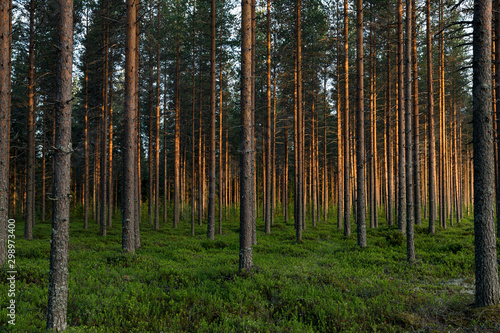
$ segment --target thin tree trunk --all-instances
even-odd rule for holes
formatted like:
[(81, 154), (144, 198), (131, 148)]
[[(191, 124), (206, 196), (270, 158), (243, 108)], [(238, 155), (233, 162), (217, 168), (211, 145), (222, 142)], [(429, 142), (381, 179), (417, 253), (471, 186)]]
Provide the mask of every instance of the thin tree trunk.
[(406, 153), (406, 225), (407, 251), (407, 260), (411, 265), (415, 260), (414, 229), (414, 210), (413, 171), (413, 167), (412, 122), (412, 75), (411, 71), (412, 59), (411, 55), (412, 45), (412, 0), (406, 0), (406, 37), (404, 54), (405, 70), (405, 123), (406, 129), (405, 133)]
[(66, 331), (66, 319), (68, 291), (69, 230), (71, 193), (70, 189), (71, 179), (71, 159), (72, 147), (71, 143), (72, 83), (73, 48), (73, 0), (58, 0), (58, 7), (59, 17), (57, 27), (58, 40), (56, 74), (56, 98), (55, 102), (56, 112), (56, 125), (54, 157), (53, 204), (50, 264), (48, 295), (47, 329), (57, 331)]
[(35, 105), (34, 97), (35, 89), (34, 83), (35, 85), (34, 41), (35, 35), (34, 31), (35, 9), (35, 5), (34, 0), (30, 0), (29, 8), (29, 60), (28, 83), (28, 115), (27, 132), (28, 136), (27, 149), (27, 166), (26, 171), (27, 175), (26, 194), (26, 211), (25, 220), (24, 237), (29, 240), (33, 238), (33, 230), (35, 222), (35, 185), (36, 181), (35, 176)]
[(301, 69), (302, 65), (301, 42), (301, 0), (297, 0), (296, 7), (296, 27), (297, 69), (296, 92), (297, 90), (297, 135), (298, 143), (297, 159), (298, 177), (297, 181), (296, 204), (297, 217), (295, 222), (296, 232), (296, 242), (302, 242), (302, 233), (305, 215), (304, 212), (304, 185), (303, 178), (304, 172), (303, 160), (304, 154), (303, 147), (302, 106), (302, 71)]
[(10, 47), (9, 40), (10, 30), (9, 26), (10, 18), (10, 5), (8, 1), (1, 1), (0, 4), (0, 130), (0, 156), (3, 156), (0, 160), (0, 254), (0, 265), (4, 265), (7, 260), (7, 227), (9, 215), (8, 209), (9, 197), (9, 176), (10, 136), (10, 58)]
[(252, 67), (252, 12), (255, 8), (251, 6), (251, 2), (246, 0), (242, 0), (242, 26), (241, 71), (242, 75), (241, 82), (241, 121), (242, 129), (241, 133), (240, 174), (240, 180), (241, 184), (240, 195), (241, 204), (240, 209), (240, 241), (239, 264), (239, 271), (249, 270), (253, 267), (252, 254), (252, 241), (253, 243), (252, 231), (254, 223), (254, 188), (252, 172), (253, 164), (253, 157), (252, 116)]
[(154, 151), (155, 155), (154, 162), (155, 176), (154, 211), (154, 229), (159, 231), (160, 225), (160, 213), (159, 209), (160, 203), (160, 135), (160, 84), (161, 62), (160, 25), (161, 19), (160, 15), (161, 11), (161, 4), (158, 0), (157, 27), (158, 31), (157, 44), (157, 61), (156, 92), (156, 104), (155, 127), (156, 132), (155, 135), (155, 147)]
[(103, 6), (102, 12), (103, 20), (103, 57), (104, 61), (103, 65), (102, 82), (102, 94), (101, 117), (101, 150), (100, 183), (101, 187), (100, 192), (100, 231), (102, 236), (106, 236), (107, 232), (107, 216), (108, 182), (107, 178), (108, 172), (108, 107), (107, 109), (108, 97), (108, 38), (107, 19), (109, 11), (107, 9), (109, 1), (106, 0)]
[(109, 139), (109, 148), (108, 159), (109, 163), (108, 168), (108, 227), (111, 228), (112, 227), (113, 213), (113, 196), (114, 198), (113, 191), (113, 100), (114, 96), (113, 77), (113, 70), (114, 66), (112, 62), (113, 57), (112, 50), (110, 50), (111, 54), (110, 56), (111, 62), (109, 76)]
[(413, 83), (413, 106), (412, 104), (414, 121), (413, 126), (413, 135), (414, 141), (413, 152), (414, 174), (414, 210), (415, 214), (414, 223), (420, 226), (422, 226), (421, 205), (420, 171), (420, 133), (419, 135), (420, 127), (419, 100), (418, 77), (417, 48), (417, 39), (416, 4), (415, 0), (411, 0), (411, 9), (412, 31), (411, 35), (412, 51)]
[(435, 222), (437, 217), (436, 196), (436, 165), (435, 156), (434, 107), (433, 78), (432, 75), (432, 46), (430, 0), (426, 0), (426, 22), (427, 26), (426, 33), (427, 55), (427, 85), (428, 89), (427, 93), (428, 109), (428, 134), (429, 142), (428, 153), (429, 157), (428, 170), (429, 178), (428, 182), (429, 186), (429, 234), (435, 234)]
[[(192, 151), (192, 178), (191, 182), (192, 186), (191, 191), (192, 198), (191, 205), (191, 233), (193, 237), (195, 234), (195, 205), (196, 201), (195, 196), (195, 135), (195, 94), (196, 90), (195, 79), (195, 25), (193, 23), (192, 40), (192, 52), (193, 56), (192, 61), (192, 117), (191, 121)], [(196, 20), (196, 0), (193, 0), (193, 22)], [(166, 157), (166, 145), (164, 145), (165, 155)], [(166, 211), (166, 204), (164, 208)], [(166, 99), (166, 92), (165, 97)], [(166, 162), (165, 167), (166, 169)], [(166, 191), (166, 185), (165, 188)], [(165, 195), (166, 198), (166, 192)]]
[[(496, 38), (495, 43), (495, 67), (496, 107), (496, 112), (497, 146), (497, 170), (496, 193), (496, 204), (497, 226), (497, 235), (500, 235), (500, 9), (500, 0), (495, 0), (495, 8), (497, 9), (495, 12), (495, 34)], [(460, 205), (460, 211), (463, 209)]]
[(272, 171), (271, 154), (271, 19), (270, 15), (271, 9), (271, 1), (267, 0), (267, 58), (266, 62), (267, 68), (267, 82), (266, 99), (267, 103), (266, 122), (266, 132), (265, 161), (266, 159), (265, 168), (265, 180), (266, 178), (265, 187), (265, 211), (264, 215), (265, 229), (266, 234), (271, 234), (271, 187), (272, 183), (271, 176)]
[(398, 8), (398, 43), (397, 45), (398, 61), (397, 69), (398, 67), (398, 136), (399, 142), (398, 151), (399, 149), (398, 158), (398, 176), (399, 174), (398, 184), (399, 188), (398, 193), (398, 226), (404, 235), (406, 231), (406, 180), (405, 159), (406, 161), (405, 152), (405, 133), (406, 129), (405, 124), (405, 115), (403, 101), (403, 30), (402, 26), (403, 16), (403, 7), (402, 0), (398, 0), (397, 4)]
[(357, 80), (356, 99), (357, 104), (356, 111), (356, 132), (357, 174), (357, 212), (356, 216), (357, 222), (357, 234), (358, 246), (363, 247), (367, 247), (366, 230), (366, 203), (365, 180), (365, 163), (364, 110), (364, 75), (363, 32), (363, 0), (356, 0), (356, 6), (357, 20), (356, 24), (357, 28), (356, 48), (357, 52), (356, 63)]
[(209, 141), (210, 157), (209, 161), (210, 165), (209, 170), (209, 186), (208, 211), (207, 234), (207, 238), (214, 240), (215, 234), (215, 198), (216, 194), (215, 183), (216, 168), (215, 139), (216, 126), (215, 121), (216, 117), (215, 113), (216, 101), (216, 34), (215, 20), (216, 12), (215, 0), (211, 0), (211, 39), (210, 66), (210, 136)]
[[(133, 99), (134, 103), (132, 107), (134, 111), (133, 117), (134, 125), (134, 136), (133, 138), (135, 147), (135, 159), (134, 174), (135, 206), (134, 210), (135, 216), (133, 219), (134, 233), (133, 240), (135, 244), (135, 250), (139, 249), (140, 245), (140, 228), (142, 201), (141, 178), (141, 141), (139, 138), (141, 134), (140, 121), (141, 114), (140, 111), (140, 105), (139, 74), (140, 52), (139, 40), (140, 18), (140, 11), (139, 9), (140, 1), (136, 0), (135, 10), (136, 8), (135, 21), (135, 42), (134, 47), (130, 52), (135, 52), (135, 69), (132, 63), (130, 71), (133, 71), (133, 82), (134, 86), (133, 91), (135, 98)], [(128, 24), (132, 24), (129, 17), (127, 15)]]
[(218, 220), (219, 224), (218, 233), (222, 236), (222, 221), (223, 211), (224, 195), (223, 162), (223, 142), (222, 144), (223, 138), (223, 76), (222, 53), (222, 45), (223, 47), (222, 32), (223, 31), (221, 28), (220, 35), (220, 49), (219, 72), (219, 183), (219, 195), (219, 213)]
[(176, 55), (176, 71), (175, 106), (175, 127), (174, 150), (174, 216), (173, 227), (177, 228), (179, 222), (180, 188), (180, 111), (181, 113), (180, 106), (180, 42), (177, 38)]
[(350, 217), (350, 207), (351, 203), (350, 199), (350, 129), (349, 125), (350, 121), (349, 112), (349, 73), (348, 34), (348, 1), (344, 0), (344, 76), (345, 74), (344, 83), (344, 124), (343, 133), (344, 137), (343, 140), (344, 152), (343, 156), (344, 160), (344, 201), (344, 236), (350, 236), (351, 232)]
[(135, 182), (136, 150), (136, 145), (135, 141), (136, 133), (135, 116), (136, 100), (136, 83), (138, 72), (136, 58), (137, 54), (136, 50), (137, 46), (135, 37), (136, 33), (136, 7), (137, 5), (135, 0), (127, 0), (127, 14), (126, 37), (125, 60), (125, 83), (124, 128), (123, 145), (124, 149), (123, 158), (123, 182), (122, 205), (122, 248), (125, 252), (132, 253), (135, 251), (136, 200), (137, 198)]

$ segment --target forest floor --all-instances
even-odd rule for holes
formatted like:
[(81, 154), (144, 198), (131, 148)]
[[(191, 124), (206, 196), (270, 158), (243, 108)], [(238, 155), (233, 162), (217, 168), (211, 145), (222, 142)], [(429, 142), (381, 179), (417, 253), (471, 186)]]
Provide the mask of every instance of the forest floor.
[[(88, 231), (83, 229), (83, 219), (75, 217), (71, 218), (70, 241), (68, 319), (68, 332), (380, 332), (500, 332), (500, 307), (474, 308), (474, 267), (473, 222), (465, 218), (460, 225), (443, 230), (439, 228), (435, 236), (427, 235), (427, 225), (416, 227), (416, 244), (417, 262), (412, 265), (406, 263), (406, 240), (396, 228), (387, 226), (381, 217), (379, 229), (368, 229), (368, 248), (362, 250), (356, 246), (356, 232), (354, 226), (352, 236), (345, 238), (332, 219), (313, 228), (308, 220), (301, 245), (296, 243), (293, 221), (286, 223), (277, 217), (271, 235), (265, 235), (262, 219), (258, 219), (257, 242), (253, 254), (255, 269), (250, 273), (238, 275), (239, 221), (235, 213), (230, 222), (223, 220), (223, 235), (216, 235), (216, 241), (206, 240), (206, 225), (196, 227), (196, 236), (192, 238), (189, 223), (184, 221), (174, 230), (171, 222), (161, 224), (161, 231), (154, 231), (147, 221), (145, 212), (141, 229), (141, 248), (132, 256), (121, 252), (121, 220), (116, 218), (106, 237), (101, 237), (94, 221), (90, 222)], [(19, 220), (16, 224), (17, 306), (15, 327), (7, 325), (7, 274), (5, 269), (0, 271), (1, 288), (0, 295), (0, 332), (45, 332), (50, 244), (50, 222), (39, 222), (34, 230), (34, 241), (23, 240), (23, 223)]]

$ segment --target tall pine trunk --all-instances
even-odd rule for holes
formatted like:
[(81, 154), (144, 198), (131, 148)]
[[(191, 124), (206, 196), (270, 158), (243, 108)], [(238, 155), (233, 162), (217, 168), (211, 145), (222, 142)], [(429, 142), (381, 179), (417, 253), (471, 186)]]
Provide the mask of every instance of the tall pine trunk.
[(474, 155), (473, 159), (474, 169), (474, 223), (475, 245), (475, 267), (476, 289), (475, 296), (476, 306), (486, 306), (500, 303), (500, 298), (494, 217), (495, 202), (494, 193), (494, 165), (493, 142), (492, 99), (491, 46), (491, 26), (492, 4), (491, 0), (474, 0), (473, 33), (473, 143)]
[(428, 181), (429, 191), (429, 234), (435, 234), (435, 222), (437, 217), (436, 194), (436, 171), (435, 148), (434, 100), (432, 66), (432, 44), (431, 23), (430, 0), (426, 0), (426, 24), (427, 64), (427, 79), (428, 125), (428, 142), (429, 140), (428, 155), (429, 160), (428, 167), (428, 171), (429, 177)]
[(28, 83), (28, 113), (27, 132), (28, 136), (27, 151), (27, 166), (26, 171), (27, 175), (26, 194), (26, 207), (24, 237), (27, 239), (32, 239), (33, 235), (33, 230), (35, 222), (35, 185), (36, 181), (35, 174), (35, 100), (34, 94), (35, 92), (35, 82), (34, 43), (35, 35), (34, 31), (35, 9), (35, 5), (34, 0), (30, 0), (29, 8), (29, 60)]
[(215, 0), (211, 0), (211, 25), (210, 23), (211, 33), (210, 68), (210, 128), (209, 149), (210, 156), (209, 161), (210, 165), (209, 170), (209, 192), (207, 232), (207, 238), (214, 240), (215, 234), (215, 198), (216, 194), (215, 183), (216, 168), (215, 139), (216, 126), (215, 122), (216, 118), (215, 110), (216, 106), (216, 32), (216, 22), (215, 18), (216, 14), (216, 9)]
[(252, 116), (252, 61), (252, 25), (251, 20), (253, 8), (250, 1), (246, 0), (242, 0), (242, 28), (241, 33), (242, 37), (241, 60), (241, 123), (242, 127), (241, 134), (240, 163), (240, 239), (239, 266), (239, 271), (247, 270), (251, 269), (253, 264), (252, 257), (253, 231), (255, 202), (253, 198), (255, 194), (254, 189), (252, 170), (253, 166), (253, 157)]
[(357, 79), (356, 100), (356, 149), (357, 157), (356, 161), (357, 165), (357, 212), (356, 216), (357, 222), (357, 234), (358, 246), (363, 247), (367, 247), (366, 230), (366, 203), (365, 180), (365, 154), (364, 101), (364, 82), (363, 29), (363, 0), (357, 0), (356, 2), (357, 24), (356, 22), (357, 30), (356, 47), (357, 51), (356, 64)]
[(1, 1), (0, 4), (0, 156), (3, 156), (0, 160), (0, 265), (3, 265), (7, 260), (7, 229), (8, 217), (9, 187), (9, 165), (10, 119), (10, 50), (9, 39), (10, 31), (9, 24), (10, 20), (9, 16), (10, 6), (8, 1)]
[(73, 0), (58, 0), (58, 7), (59, 16), (57, 28), (56, 98), (55, 102), (56, 112), (56, 126), (54, 156), (54, 175), (52, 196), (53, 200), (51, 246), (49, 284), (48, 291), (47, 330), (64, 331), (66, 327), (66, 319), (68, 292), (69, 229), (71, 193), (70, 189), (71, 179), (71, 155), (72, 151), (71, 136), (72, 89), (73, 41)]
[(411, 65), (412, 35), (412, 0), (406, 0), (406, 37), (404, 54), (405, 76), (404, 88), (405, 92), (405, 123), (406, 128), (405, 132), (406, 154), (406, 171), (406, 227), (407, 249), (407, 261), (412, 264), (415, 260), (414, 229), (414, 208), (413, 204), (414, 200), (413, 181), (413, 170), (412, 121), (412, 91), (411, 87), (412, 81)]

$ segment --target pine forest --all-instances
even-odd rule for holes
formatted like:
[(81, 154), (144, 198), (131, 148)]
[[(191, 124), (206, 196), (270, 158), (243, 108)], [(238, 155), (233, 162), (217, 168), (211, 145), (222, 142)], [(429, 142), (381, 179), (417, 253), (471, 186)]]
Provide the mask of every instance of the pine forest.
[(0, 0), (0, 321), (1, 332), (500, 332), (499, 248), (500, 211), (500, 0)]

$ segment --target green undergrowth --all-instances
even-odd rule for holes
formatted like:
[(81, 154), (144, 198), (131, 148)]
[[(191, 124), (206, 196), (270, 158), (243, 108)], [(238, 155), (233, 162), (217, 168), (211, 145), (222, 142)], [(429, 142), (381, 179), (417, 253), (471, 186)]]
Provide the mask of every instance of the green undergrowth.
[[(70, 238), (68, 321), (69, 332), (354, 332), (500, 331), (500, 308), (477, 309), (472, 306), (474, 299), (473, 223), (465, 218), (460, 225), (438, 230), (435, 236), (427, 235), (427, 228), (417, 226), (415, 235), (417, 262), (412, 265), (406, 263), (406, 239), (396, 228), (387, 226), (381, 217), (380, 228), (368, 230), (368, 248), (362, 250), (356, 246), (355, 227), (352, 236), (345, 238), (332, 219), (313, 228), (308, 222), (301, 244), (296, 243), (293, 221), (286, 223), (277, 216), (271, 235), (265, 235), (262, 220), (258, 219), (257, 242), (253, 254), (255, 267), (249, 272), (238, 274), (238, 218), (223, 222), (223, 234), (212, 241), (206, 239), (206, 225), (196, 227), (196, 237), (191, 237), (190, 224), (186, 221), (173, 230), (171, 221), (161, 224), (160, 231), (154, 231), (144, 218), (141, 227), (141, 247), (133, 256), (121, 252), (121, 221), (117, 218), (105, 238), (100, 236), (98, 227), (92, 220), (87, 231), (83, 229), (83, 221), (76, 217), (71, 219)], [(16, 227), (17, 243), (16, 326), (7, 326), (7, 303), (6, 270), (1, 270), (2, 289), (0, 293), (0, 332), (44, 332), (49, 270), (50, 224), (38, 222), (32, 241), (23, 240), (23, 221), (18, 221)]]

